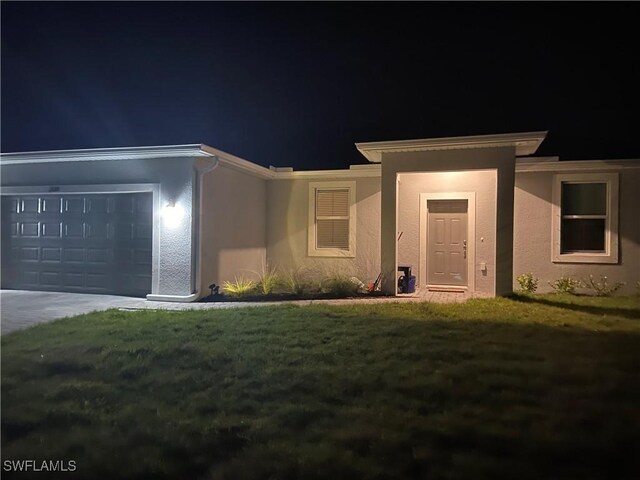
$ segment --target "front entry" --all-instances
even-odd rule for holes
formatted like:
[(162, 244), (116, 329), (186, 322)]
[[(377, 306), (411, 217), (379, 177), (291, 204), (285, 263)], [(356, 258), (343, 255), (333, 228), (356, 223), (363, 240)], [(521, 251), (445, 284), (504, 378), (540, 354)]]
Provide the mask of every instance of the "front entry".
[(442, 288), (460, 289), (468, 286), (468, 200), (427, 200), (428, 218), (427, 253), (427, 288)]

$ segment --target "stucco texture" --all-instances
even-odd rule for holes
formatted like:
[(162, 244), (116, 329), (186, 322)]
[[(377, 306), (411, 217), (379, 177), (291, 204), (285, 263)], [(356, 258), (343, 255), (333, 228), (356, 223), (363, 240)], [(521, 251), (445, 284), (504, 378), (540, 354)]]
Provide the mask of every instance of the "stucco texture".
[(202, 206), (201, 210), (202, 232), (200, 249), (201, 253), (201, 291), (204, 296), (209, 293), (208, 287), (212, 282), (220, 285), (225, 281), (232, 281), (237, 277), (256, 279), (266, 265), (266, 247), (267, 181), (225, 166), (221, 166), (203, 175), (202, 182)]
[[(597, 279), (607, 275), (609, 284), (625, 281), (626, 285), (620, 292), (633, 293), (636, 283), (640, 278), (640, 223), (638, 213), (640, 206), (640, 169), (624, 169), (619, 171), (619, 262), (615, 264), (575, 263), (553, 263), (552, 258), (552, 197), (554, 177), (554, 172), (516, 173), (514, 244), (514, 288), (518, 288), (516, 280), (518, 275), (531, 272), (539, 278), (538, 292), (547, 292), (553, 290), (549, 284), (562, 276), (569, 276), (576, 279), (582, 279), (592, 275)], [(617, 170), (602, 170), (608, 172)]]
[[(373, 178), (348, 178), (356, 181), (356, 253), (354, 258), (322, 257), (308, 256), (308, 249), (309, 183), (323, 181), (317, 179), (312, 180), (300, 179), (270, 181), (267, 186), (268, 208), (267, 253), (270, 265), (284, 269), (305, 270), (310, 274), (320, 276), (338, 273), (356, 276), (365, 283), (374, 281), (380, 270), (380, 178)], [(344, 178), (335, 178), (334, 180), (347, 180)]]

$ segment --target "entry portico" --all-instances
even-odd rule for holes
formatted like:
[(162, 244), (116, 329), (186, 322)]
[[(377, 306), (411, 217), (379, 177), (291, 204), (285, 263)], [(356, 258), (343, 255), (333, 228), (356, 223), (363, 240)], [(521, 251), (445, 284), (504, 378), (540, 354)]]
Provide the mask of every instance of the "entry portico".
[(525, 133), (418, 140), (360, 143), (355, 146), (371, 162), (381, 164), (381, 252), (382, 290), (389, 294), (395, 294), (398, 265), (411, 265), (421, 287), (436, 290), (466, 291), (475, 296), (493, 296), (511, 293), (513, 281), (513, 239), (515, 159), (519, 156), (534, 154), (546, 136), (546, 132)]

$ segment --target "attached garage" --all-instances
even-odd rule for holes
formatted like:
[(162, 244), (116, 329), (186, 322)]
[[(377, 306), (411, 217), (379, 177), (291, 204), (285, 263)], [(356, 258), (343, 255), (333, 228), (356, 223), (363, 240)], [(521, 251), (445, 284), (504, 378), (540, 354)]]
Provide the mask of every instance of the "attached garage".
[(200, 262), (200, 213), (202, 175), (218, 166), (217, 152), (203, 145), (168, 146), (12, 153), (1, 155), (1, 288), (9, 289), (145, 296), (150, 300), (189, 302), (201, 297)]
[(142, 193), (43, 195), (25, 195), (3, 196), (2, 204), (2, 288), (61, 291), (142, 296), (151, 292), (152, 262), (153, 202), (151, 191)]

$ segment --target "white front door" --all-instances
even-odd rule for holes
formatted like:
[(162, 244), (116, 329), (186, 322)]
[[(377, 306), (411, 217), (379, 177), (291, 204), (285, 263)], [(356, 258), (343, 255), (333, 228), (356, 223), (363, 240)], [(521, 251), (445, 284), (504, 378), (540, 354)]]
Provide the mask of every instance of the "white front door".
[(427, 287), (466, 287), (468, 274), (468, 240), (467, 236), (468, 230), (468, 200), (427, 200), (428, 218), (427, 253)]

